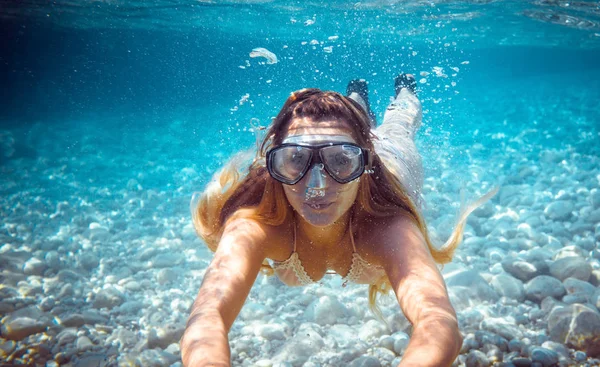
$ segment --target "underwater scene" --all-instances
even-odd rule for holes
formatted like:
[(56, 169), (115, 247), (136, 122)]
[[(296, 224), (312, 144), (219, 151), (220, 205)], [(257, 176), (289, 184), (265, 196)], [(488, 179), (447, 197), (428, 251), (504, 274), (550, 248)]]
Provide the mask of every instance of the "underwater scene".
[[(258, 366), (262, 367), (495, 366), (515, 367), (600, 366), (600, 3), (596, 1), (526, 0), (410, 1), (160, 0), (0, 0), (1, 47), (0, 56), (0, 366)], [(427, 291), (377, 297), (378, 312), (370, 308), (369, 285), (346, 281), (344, 273), (328, 274), (305, 286), (287, 286), (278, 276), (260, 272), (254, 282), (235, 266), (230, 273), (248, 284), (229, 293), (199, 293), (203, 283), (216, 282), (207, 271), (215, 254), (197, 234), (192, 215), (199, 196), (227, 163), (233, 160), (244, 174), (250, 166), (237, 153), (255, 154), (290, 93), (307, 87), (346, 94), (349, 81), (363, 79), (368, 88), (370, 108), (379, 127), (395, 95), (395, 77), (412, 73), (423, 118), (414, 140), (423, 164), (422, 213), (431, 242), (439, 249), (452, 236), (466, 207), (489, 192), (498, 192), (471, 213), (451, 263), (437, 265), (447, 292), (439, 303), (419, 301)], [(206, 347), (193, 358), (183, 352), (187, 324), (189, 338), (193, 316), (208, 314), (209, 297), (234, 323), (204, 333), (198, 344), (224, 340), (228, 363), (211, 364), (207, 356), (217, 349)], [(403, 312), (398, 299), (426, 312), (450, 300), (462, 340), (432, 326), (425, 335), (416, 320)], [(435, 362), (433, 349), (452, 357), (444, 363)], [(239, 300), (239, 307), (224, 302), (228, 296)], [(248, 252), (232, 252), (236, 260)], [(233, 283), (224, 272), (222, 283)]]

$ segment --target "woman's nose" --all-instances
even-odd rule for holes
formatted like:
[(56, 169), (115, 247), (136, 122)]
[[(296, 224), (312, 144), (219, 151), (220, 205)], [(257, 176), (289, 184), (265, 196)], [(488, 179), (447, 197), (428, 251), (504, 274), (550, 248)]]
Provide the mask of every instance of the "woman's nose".
[(319, 189), (326, 189), (326, 178), (324, 170), (324, 166), (323, 163), (314, 164), (309, 173), (309, 180), (306, 188)]

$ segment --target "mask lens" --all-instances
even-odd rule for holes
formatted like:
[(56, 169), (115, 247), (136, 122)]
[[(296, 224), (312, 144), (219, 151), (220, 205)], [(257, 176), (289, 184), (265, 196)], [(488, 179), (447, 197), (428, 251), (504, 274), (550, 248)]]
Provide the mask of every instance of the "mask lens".
[(292, 182), (301, 178), (308, 164), (310, 163), (312, 154), (311, 150), (300, 146), (287, 146), (276, 149), (272, 152), (271, 163), (271, 169), (275, 175), (286, 181)]
[(362, 151), (358, 146), (344, 144), (321, 148), (321, 158), (326, 167), (328, 172), (337, 179), (344, 181), (351, 181), (360, 175), (364, 169), (362, 155)]

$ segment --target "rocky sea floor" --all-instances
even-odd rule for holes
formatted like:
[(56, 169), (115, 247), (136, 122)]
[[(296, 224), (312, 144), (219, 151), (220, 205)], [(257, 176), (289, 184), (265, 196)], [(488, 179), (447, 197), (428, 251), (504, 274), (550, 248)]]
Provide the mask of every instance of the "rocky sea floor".
[[(0, 366), (180, 366), (179, 339), (211, 255), (192, 230), (188, 210), (191, 193), (202, 188), (223, 156), (209, 151), (201, 157), (180, 157), (185, 147), (177, 146), (179, 123), (174, 121), (166, 132), (146, 132), (141, 140), (134, 141), (135, 133), (112, 141), (114, 133), (37, 124), (27, 127), (1, 131), (0, 202), (2, 225), (0, 232), (0, 310), (1, 318)], [(480, 136), (494, 144), (476, 143), (452, 148), (468, 157), (462, 170), (471, 174), (460, 182), (453, 180), (460, 171), (432, 149), (424, 192), (430, 229), (435, 238), (446, 239), (458, 212), (457, 193), (464, 188), (473, 198), (500, 182), (500, 193), (471, 216), (454, 262), (442, 268), (465, 341), (455, 366), (599, 366), (600, 362), (600, 162), (597, 148), (598, 130), (589, 130), (574, 143), (546, 144), (561, 139), (564, 128), (541, 127), (514, 132), (482, 131)], [(410, 327), (392, 296), (380, 303), (386, 322), (382, 322), (368, 310), (367, 286), (351, 285), (342, 288), (340, 277), (325, 278), (322, 282), (305, 288), (288, 288), (277, 280), (260, 275), (230, 334), (233, 366), (393, 366), (399, 362), (409, 340)], [(495, 170), (497, 180), (487, 181), (476, 175)], [(211, 142), (199, 141), (204, 150)]]

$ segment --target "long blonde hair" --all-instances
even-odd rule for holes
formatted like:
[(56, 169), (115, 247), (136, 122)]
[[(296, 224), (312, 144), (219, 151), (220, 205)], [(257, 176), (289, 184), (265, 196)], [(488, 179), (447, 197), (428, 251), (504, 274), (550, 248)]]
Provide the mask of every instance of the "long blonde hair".
[[(364, 111), (356, 102), (337, 93), (315, 89), (304, 89), (291, 94), (274, 120), (256, 154), (252, 162), (248, 165), (248, 152), (237, 155), (220, 171), (192, 207), (193, 224), (198, 234), (206, 243), (211, 250), (215, 252), (227, 222), (234, 217), (251, 218), (269, 225), (278, 226), (293, 218), (292, 209), (287, 200), (281, 183), (270, 177), (265, 164), (265, 157), (268, 149), (281, 143), (290, 122), (297, 118), (309, 118), (317, 124), (322, 120), (338, 119), (348, 122), (356, 137), (357, 144), (371, 152), (372, 160), (371, 164), (372, 174), (364, 175), (360, 182), (356, 201), (351, 209), (353, 218), (362, 211), (374, 217), (385, 217), (397, 215), (407, 215), (418, 227), (423, 235), (434, 260), (441, 265), (451, 261), (455, 250), (462, 240), (463, 231), (468, 215), (496, 192), (489, 193), (462, 211), (454, 231), (444, 245), (438, 250), (431, 242), (423, 216), (406, 192), (398, 178), (393, 175), (374, 152), (373, 141), (376, 137), (372, 134), (369, 118)], [(369, 304), (372, 310), (379, 314), (376, 304), (377, 293), (388, 293), (391, 288), (389, 279), (385, 276), (369, 287)], [(265, 262), (262, 270), (267, 274), (273, 274), (272, 268)]]

